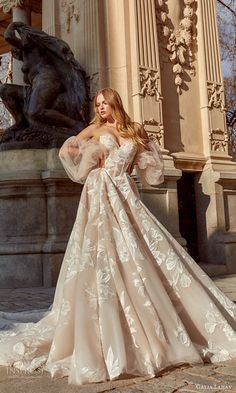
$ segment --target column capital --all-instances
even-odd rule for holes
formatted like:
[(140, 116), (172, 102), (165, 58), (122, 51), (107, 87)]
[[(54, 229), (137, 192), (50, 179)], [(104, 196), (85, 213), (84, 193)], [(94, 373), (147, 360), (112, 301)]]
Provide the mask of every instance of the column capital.
[(11, 11), (13, 9), (11, 8), (19, 7), (23, 8), (25, 7), (29, 7), (35, 12), (40, 13), (41, 11), (42, 6), (41, 5), (41, 1), (39, 0), (0, 0), (0, 10), (1, 8), (3, 12), (7, 13)]

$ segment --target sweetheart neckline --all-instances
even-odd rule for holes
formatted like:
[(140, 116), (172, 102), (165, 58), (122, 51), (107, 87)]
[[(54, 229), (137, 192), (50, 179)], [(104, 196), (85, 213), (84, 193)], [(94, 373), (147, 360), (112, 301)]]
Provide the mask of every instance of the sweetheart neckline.
[(131, 140), (128, 140), (120, 145), (118, 141), (110, 134), (108, 133), (104, 133), (106, 134), (103, 134), (99, 136), (99, 141), (101, 137), (106, 136), (110, 137), (116, 144), (119, 147), (117, 148), (121, 148), (123, 145), (132, 144), (130, 143), (134, 144), (135, 143)]

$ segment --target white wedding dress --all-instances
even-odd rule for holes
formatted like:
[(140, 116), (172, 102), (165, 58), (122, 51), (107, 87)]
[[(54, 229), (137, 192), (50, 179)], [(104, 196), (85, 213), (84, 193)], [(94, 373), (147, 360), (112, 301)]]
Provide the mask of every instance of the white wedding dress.
[[(68, 376), (68, 383), (78, 384), (116, 379), (123, 374), (154, 377), (157, 372), (171, 365), (189, 363), (218, 362), (236, 357), (236, 306), (225, 296), (170, 234), (158, 221), (141, 201), (134, 181), (128, 173), (134, 161), (142, 181), (155, 185), (161, 183), (163, 165), (159, 151), (152, 140), (148, 143), (147, 150), (137, 154), (137, 145), (128, 140), (120, 146), (109, 133), (101, 136), (99, 141), (89, 140), (77, 142), (75, 137), (68, 138), (61, 149), (60, 157), (68, 174), (74, 181), (84, 183), (77, 215), (64, 257), (52, 306), (45, 312), (0, 313), (0, 365), (9, 365), (29, 372), (41, 367), (56, 377)], [(108, 155), (103, 168), (98, 167), (98, 158), (101, 151)]]

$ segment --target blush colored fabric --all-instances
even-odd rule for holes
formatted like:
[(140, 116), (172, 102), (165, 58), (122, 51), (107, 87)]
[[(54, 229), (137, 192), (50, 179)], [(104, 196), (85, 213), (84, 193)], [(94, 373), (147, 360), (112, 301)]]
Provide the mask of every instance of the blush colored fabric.
[(59, 155), (61, 161), (69, 177), (75, 182), (84, 184), (88, 175), (90, 171), (98, 167), (100, 158), (107, 153), (106, 147), (98, 141), (93, 139), (78, 141), (78, 138), (71, 136), (73, 137), (68, 138), (60, 150)]
[(135, 162), (137, 166), (137, 172), (143, 185), (158, 185), (164, 181), (163, 171), (164, 169), (164, 165), (163, 160), (160, 149), (153, 141), (149, 141), (147, 145), (147, 149), (139, 153), (136, 158)]
[[(163, 164), (159, 150), (150, 142), (147, 150), (137, 154), (137, 146), (129, 140), (120, 147), (110, 134), (100, 136), (100, 141), (89, 140), (78, 143), (74, 137), (65, 142), (60, 152), (60, 157), (69, 176), (75, 181), (84, 183), (77, 215), (61, 267), (53, 303), (49, 310), (13, 314), (0, 312), (0, 365), (8, 365), (28, 372), (41, 368), (50, 372), (52, 377), (68, 376), (68, 382), (77, 385), (116, 379), (125, 374), (153, 377), (168, 366), (209, 362), (213, 363), (236, 358), (236, 306), (225, 296), (172, 236), (150, 212), (140, 199), (134, 180), (128, 174), (135, 161), (146, 182), (158, 185), (162, 179)], [(106, 158), (100, 168), (101, 157), (104, 153)]]

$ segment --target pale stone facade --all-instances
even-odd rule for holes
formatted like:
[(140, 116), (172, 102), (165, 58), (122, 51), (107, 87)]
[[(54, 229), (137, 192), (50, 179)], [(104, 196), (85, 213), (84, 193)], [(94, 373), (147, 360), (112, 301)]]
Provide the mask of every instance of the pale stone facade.
[[(135, 120), (144, 124), (146, 129), (161, 146), (165, 161), (165, 183), (158, 187), (142, 189), (142, 199), (182, 245), (186, 244), (185, 238), (192, 229), (192, 239), (197, 245), (198, 260), (210, 274), (236, 272), (236, 164), (228, 154), (228, 140), (225, 121), (224, 98), (214, 0), (62, 0), (20, 1), (0, 0), (0, 6), (9, 6), (15, 20), (30, 20), (30, 16), (42, 13), (42, 28), (50, 34), (58, 36), (68, 42), (89, 77), (91, 99), (97, 89), (107, 86), (117, 89), (122, 97), (126, 110)], [(1, 168), (12, 166), (7, 172), (2, 170), (1, 181), (4, 190), (1, 194), (11, 200), (13, 191), (24, 188), (23, 197), (29, 201), (29, 220), (34, 220), (35, 210), (35, 190), (39, 187), (41, 191), (37, 195), (41, 202), (42, 216), (37, 228), (41, 227), (39, 234), (32, 223), (33, 233), (28, 263), (32, 266), (35, 262), (35, 285), (39, 285), (38, 275), (45, 277), (40, 284), (49, 285), (54, 283), (72, 223), (80, 188), (67, 180), (57, 158), (57, 151), (42, 151), (6, 152), (0, 156)], [(7, 235), (9, 244), (13, 244), (24, 266), (24, 254), (28, 247), (20, 243), (20, 235), (30, 240), (22, 226), (21, 233)], [(183, 187), (189, 186), (191, 181), (194, 206), (185, 197)], [(15, 80), (21, 76), (17, 65), (13, 72)], [(194, 209), (196, 220), (191, 220), (190, 209)], [(16, 158), (20, 153), (22, 165), (18, 167)], [(7, 260), (6, 255), (0, 262), (4, 267)], [(2, 243), (7, 229), (2, 228)], [(65, 217), (69, 217), (65, 226)], [(69, 200), (73, 200), (72, 208)]]

